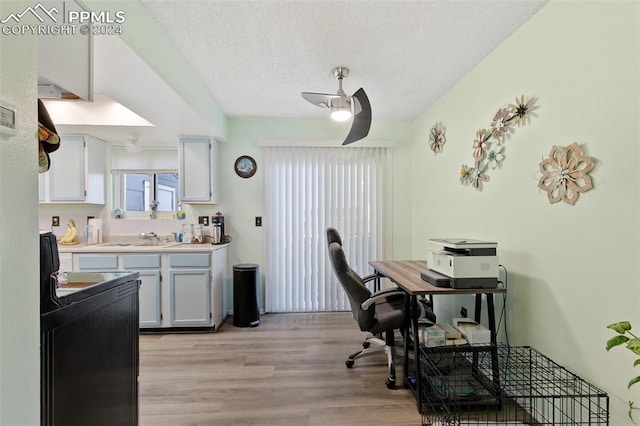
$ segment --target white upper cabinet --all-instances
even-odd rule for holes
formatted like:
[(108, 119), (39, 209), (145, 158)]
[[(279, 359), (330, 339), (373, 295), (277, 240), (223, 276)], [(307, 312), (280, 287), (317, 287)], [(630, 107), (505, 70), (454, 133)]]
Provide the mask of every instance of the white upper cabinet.
[[(71, 93), (84, 100), (93, 100), (93, 44), (91, 32), (84, 34), (77, 31), (72, 34), (54, 34), (38, 36), (38, 68), (39, 84), (53, 84), (67, 92)], [(61, 14), (68, 14), (74, 11), (85, 10), (76, 1), (68, 0), (64, 2), (64, 9), (56, 10), (59, 15), (54, 15), (60, 22), (64, 18)]]
[(180, 139), (179, 157), (180, 200), (185, 203), (204, 204), (216, 204), (218, 200), (218, 142), (211, 138), (207, 137), (184, 137)]
[(39, 181), (39, 197), (41, 202), (48, 203), (72, 203), (105, 204), (105, 142), (90, 136), (74, 135), (72, 136), (60, 136), (60, 145), (59, 149), (50, 154), (51, 160), (51, 166), (49, 171), (41, 175)]

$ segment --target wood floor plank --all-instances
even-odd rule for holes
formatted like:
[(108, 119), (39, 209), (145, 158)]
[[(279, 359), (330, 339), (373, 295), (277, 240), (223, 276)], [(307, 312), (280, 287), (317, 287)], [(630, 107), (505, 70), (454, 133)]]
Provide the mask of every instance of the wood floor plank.
[(140, 338), (140, 424), (144, 426), (223, 425), (421, 425), (414, 398), (404, 389), (388, 390), (385, 385), (387, 373), (385, 352), (357, 360), (354, 368), (348, 369), (344, 364), (348, 355), (358, 349), (365, 335), (359, 331), (350, 313), (311, 313), (307, 314), (280, 314), (262, 315), (260, 326), (253, 328), (239, 328), (227, 323), (216, 333), (143, 334)]

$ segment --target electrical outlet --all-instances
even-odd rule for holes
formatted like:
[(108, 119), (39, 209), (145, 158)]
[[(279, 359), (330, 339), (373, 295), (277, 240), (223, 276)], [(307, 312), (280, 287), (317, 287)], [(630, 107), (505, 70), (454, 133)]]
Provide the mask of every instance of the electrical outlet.
[(466, 318), (467, 318), (467, 309), (465, 307), (461, 307), (460, 313), (461, 317)]
[(54, 227), (59, 227), (60, 225), (60, 217), (58, 216), (52, 216), (52, 222), (51, 226)]
[(198, 216), (198, 223), (204, 226), (209, 226), (209, 217), (207, 216)]
[(255, 226), (257, 227), (261, 227), (262, 225), (262, 217), (260, 216), (256, 216), (255, 219)]

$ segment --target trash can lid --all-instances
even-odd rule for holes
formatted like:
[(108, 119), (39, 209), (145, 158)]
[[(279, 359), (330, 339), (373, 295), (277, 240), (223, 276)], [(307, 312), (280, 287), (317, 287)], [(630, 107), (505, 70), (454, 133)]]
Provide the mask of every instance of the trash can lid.
[(233, 269), (236, 270), (249, 270), (256, 269), (260, 266), (257, 264), (253, 264), (248, 263), (244, 264), (238, 264), (233, 266)]

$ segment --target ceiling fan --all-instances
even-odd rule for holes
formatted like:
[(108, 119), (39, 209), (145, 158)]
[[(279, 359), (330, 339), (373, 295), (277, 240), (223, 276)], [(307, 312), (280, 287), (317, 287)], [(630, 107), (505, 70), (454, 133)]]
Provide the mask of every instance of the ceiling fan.
[(304, 99), (317, 106), (331, 109), (331, 118), (337, 121), (347, 121), (353, 117), (352, 126), (345, 140), (342, 145), (346, 145), (362, 139), (368, 135), (370, 128), (372, 116), (370, 103), (365, 91), (361, 88), (355, 92), (352, 96), (347, 96), (342, 88), (342, 80), (349, 74), (349, 69), (345, 67), (336, 67), (332, 71), (334, 77), (338, 80), (339, 88), (337, 94), (327, 94), (307, 92), (300, 93)]

